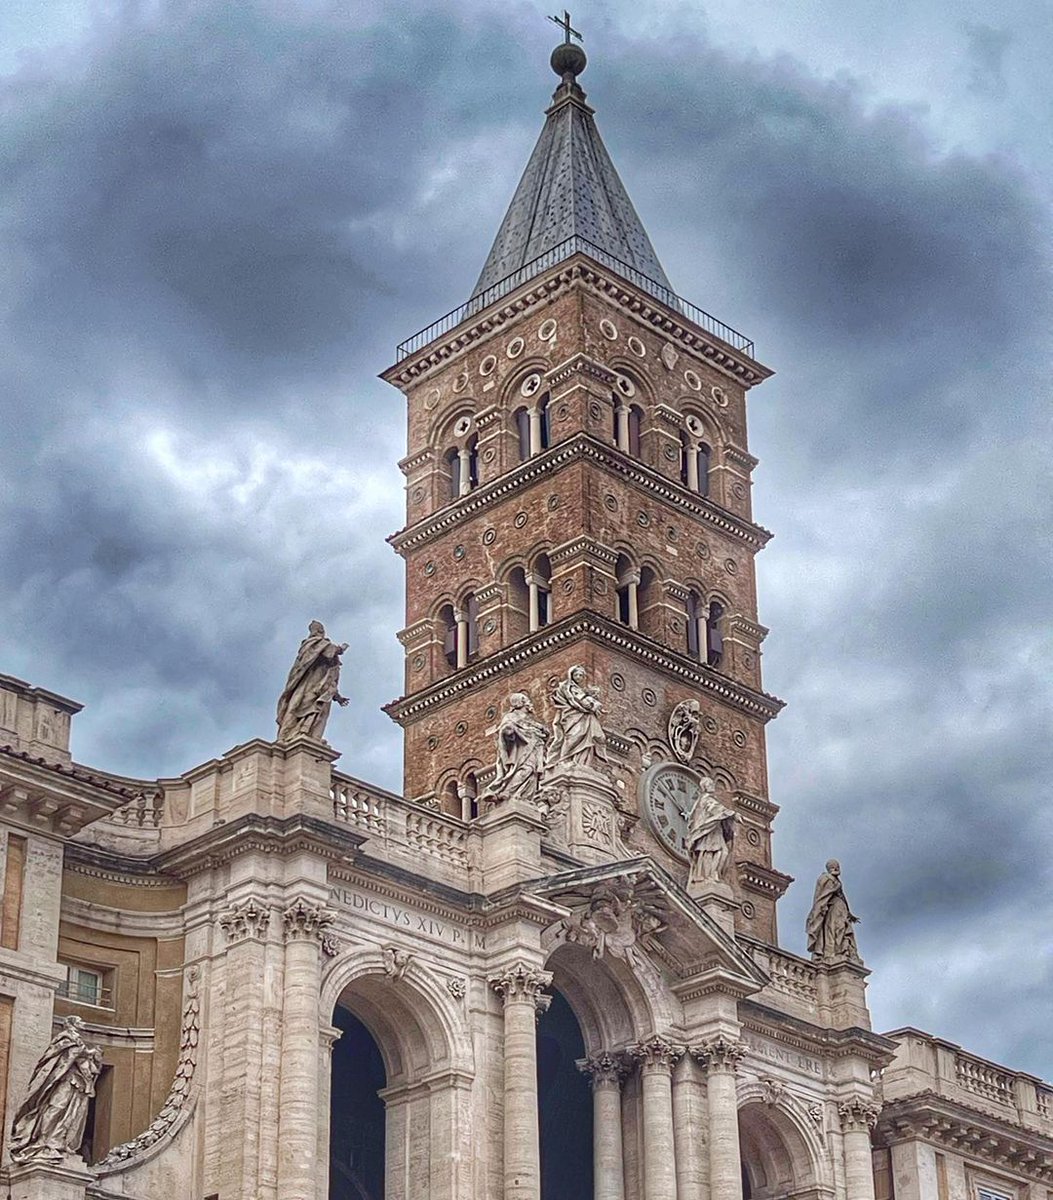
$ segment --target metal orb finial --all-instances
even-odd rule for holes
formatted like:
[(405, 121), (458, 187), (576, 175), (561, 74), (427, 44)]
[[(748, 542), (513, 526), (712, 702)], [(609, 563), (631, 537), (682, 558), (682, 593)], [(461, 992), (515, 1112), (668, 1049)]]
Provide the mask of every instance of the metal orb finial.
[(587, 57), (581, 46), (573, 43), (563, 43), (556, 47), (552, 53), (550, 63), (554, 72), (565, 80), (568, 75), (574, 79), (583, 72), (587, 64)]

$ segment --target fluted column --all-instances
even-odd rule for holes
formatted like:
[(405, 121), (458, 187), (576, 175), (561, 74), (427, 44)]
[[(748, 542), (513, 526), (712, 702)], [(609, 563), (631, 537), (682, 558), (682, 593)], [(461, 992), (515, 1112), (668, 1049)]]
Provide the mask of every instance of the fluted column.
[(320, 1027), (318, 1010), (320, 991), (322, 938), (335, 916), (330, 910), (301, 898), (291, 903), (282, 914), (286, 943), (282, 1027), (282, 1050), (280, 1076), (279, 1144), (277, 1200), (303, 1200), (316, 1194), (318, 1165)]
[(490, 985), (504, 1002), (504, 1183), (503, 1200), (540, 1200), (540, 1164), (535, 1023), (537, 1015), (548, 1007), (551, 998), (541, 992), (551, 983), (552, 975), (529, 964), (518, 963), (490, 980)]
[(877, 1106), (861, 1098), (853, 1098), (838, 1105), (843, 1138), (847, 1200), (875, 1200), (870, 1132), (876, 1123), (880, 1110)]
[(625, 1200), (622, 1130), (621, 1086), (627, 1067), (623, 1056), (604, 1053), (578, 1064), (582, 1070), (589, 1075), (592, 1089), (594, 1112), (593, 1136), (594, 1180), (594, 1200)]
[(746, 1051), (745, 1043), (720, 1035), (709, 1040), (691, 1051), (707, 1072), (707, 1106), (710, 1171), (710, 1200), (742, 1200), (742, 1176), (735, 1074)]
[(677, 1065), (673, 1073), (672, 1092), (678, 1200), (704, 1200), (707, 1172), (704, 1157), (707, 1144), (705, 1133), (704, 1097), (697, 1064), (691, 1055), (685, 1055)]
[(673, 1066), (684, 1050), (657, 1035), (631, 1048), (630, 1053), (640, 1063), (644, 1162), (644, 1200), (677, 1200), (674, 1127), (673, 1119), (671, 1077)]

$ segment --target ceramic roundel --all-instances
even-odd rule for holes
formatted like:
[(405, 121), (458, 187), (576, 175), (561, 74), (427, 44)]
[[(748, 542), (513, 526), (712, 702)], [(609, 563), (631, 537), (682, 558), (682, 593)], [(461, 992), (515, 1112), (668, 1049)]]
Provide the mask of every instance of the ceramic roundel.
[(640, 800), (644, 815), (652, 831), (659, 841), (679, 857), (686, 858), (686, 837), (689, 814), (697, 796), (700, 778), (696, 772), (677, 763), (663, 762), (651, 766), (640, 779)]

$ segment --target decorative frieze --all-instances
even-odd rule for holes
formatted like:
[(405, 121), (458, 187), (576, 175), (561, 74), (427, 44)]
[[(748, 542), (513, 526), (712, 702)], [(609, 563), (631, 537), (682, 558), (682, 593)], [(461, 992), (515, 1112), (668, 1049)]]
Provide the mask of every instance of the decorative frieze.
[(251, 897), (233, 904), (218, 915), (218, 923), (230, 945), (248, 938), (263, 940), (267, 934), (271, 917), (270, 909), (263, 901), (255, 897)]

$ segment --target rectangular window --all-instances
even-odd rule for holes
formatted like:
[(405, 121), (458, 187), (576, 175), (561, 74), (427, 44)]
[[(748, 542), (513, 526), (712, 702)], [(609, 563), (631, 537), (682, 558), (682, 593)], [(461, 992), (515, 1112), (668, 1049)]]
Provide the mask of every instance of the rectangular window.
[(7, 840), (2, 901), (0, 912), (0, 947), (17, 951), (19, 943), (23, 888), (27, 847), (26, 837), (9, 834)]
[(59, 990), (59, 995), (75, 1003), (99, 1007), (109, 1007), (111, 1002), (111, 988), (107, 986), (105, 974), (100, 970), (67, 964), (67, 981)]
[(1015, 1197), (1009, 1193), (993, 1189), (980, 1184), (977, 1188), (977, 1200), (1015, 1200)]

